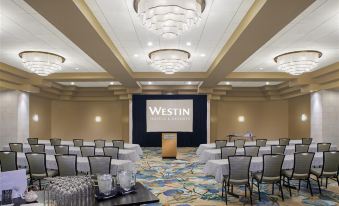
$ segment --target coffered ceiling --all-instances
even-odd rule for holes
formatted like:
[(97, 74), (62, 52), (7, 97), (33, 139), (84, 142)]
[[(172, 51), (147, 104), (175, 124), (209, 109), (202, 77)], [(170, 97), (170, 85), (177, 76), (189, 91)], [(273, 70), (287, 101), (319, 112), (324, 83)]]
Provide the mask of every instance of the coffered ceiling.
[(30, 50), (46, 51), (58, 54), (66, 58), (62, 72), (104, 72), (104, 70), (84, 52), (80, 49), (61, 32), (39, 14), (35, 10), (22, 0), (0, 0), (0, 62), (8, 64), (20, 69), (25, 70), (18, 55), (21, 51)]
[[(180, 49), (185, 50), (191, 53), (191, 66), (182, 72), (206, 72), (213, 61), (236, 28), (255, 0), (206, 0), (206, 8), (202, 15), (202, 20), (200, 24), (191, 31), (184, 34), (184, 35), (172, 40), (167, 40), (162, 38), (150, 31), (144, 28), (137, 14), (133, 8), (133, 0), (116, 0), (112, 1), (102, 0), (85, 0), (88, 6), (119, 50), (131, 68), (135, 72), (159, 72), (149, 65), (149, 59), (148, 54), (152, 51), (160, 49)], [(152, 42), (151, 46), (147, 45)]]
[(339, 1), (334, 0), (317, 0), (295, 19), (279, 32), (269, 41), (265, 45), (259, 49), (251, 56), (239, 67), (234, 71), (239, 72), (279, 72), (276, 64), (273, 60), (275, 56), (291, 51), (304, 50), (317, 50), (323, 53), (318, 66), (314, 70), (319, 69), (339, 61)]
[[(132, 5), (134, 0), (42, 0), (1, 0), (0, 21), (0, 88), (9, 88), (38, 93), (46, 97), (67, 100), (93, 100), (99, 96), (101, 100), (128, 99), (135, 93), (154, 94), (208, 94), (211, 99), (234, 100), (252, 93), (249, 99), (256, 95), (256, 99), (264, 100), (271, 99), (285, 99), (322, 89), (331, 89), (339, 87), (339, 5), (339, 0), (300, 0), (296, 1), (274, 0), (206, 0), (206, 6), (200, 25), (176, 39), (165, 40), (143, 27)], [(324, 52), (316, 71), (299, 76), (293, 76), (278, 71), (273, 59), (276, 55), (291, 51), (305, 49), (318, 50)], [(57, 53), (66, 58), (63, 71), (44, 77), (25, 72), (17, 53), (24, 50), (40, 50)], [(148, 65), (148, 53), (154, 50), (168, 48), (188, 50), (192, 55), (190, 68), (172, 75), (162, 74)]]

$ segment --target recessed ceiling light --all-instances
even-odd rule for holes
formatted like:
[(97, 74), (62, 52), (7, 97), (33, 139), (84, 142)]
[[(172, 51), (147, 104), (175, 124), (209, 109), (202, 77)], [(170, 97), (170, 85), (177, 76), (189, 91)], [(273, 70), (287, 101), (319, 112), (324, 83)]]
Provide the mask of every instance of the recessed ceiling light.
[(70, 82), (71, 86), (72, 85), (76, 84), (74, 82)]
[(188, 46), (191, 46), (191, 42), (186, 42), (187, 47)]
[(226, 85), (230, 85), (230, 82), (226, 82)]
[(138, 54), (134, 54), (134, 57), (138, 57), (139, 55)]
[(203, 53), (199, 55), (202, 57), (204, 57), (207, 56)]
[(260, 67), (262, 68), (257, 68), (260, 70), (264, 70), (264, 68)]
[(190, 81), (186, 83), (189, 85), (191, 85), (193, 83)]
[(79, 70), (78, 66), (77, 68), (76, 66), (75, 70)]
[(110, 82), (110, 85), (114, 85), (114, 82)]
[(148, 85), (152, 85), (152, 82), (148, 82)]
[(154, 44), (152, 42), (148, 42), (147, 44), (148, 46), (152, 46)]
[(271, 82), (266, 82), (266, 85), (269, 85), (270, 83)]

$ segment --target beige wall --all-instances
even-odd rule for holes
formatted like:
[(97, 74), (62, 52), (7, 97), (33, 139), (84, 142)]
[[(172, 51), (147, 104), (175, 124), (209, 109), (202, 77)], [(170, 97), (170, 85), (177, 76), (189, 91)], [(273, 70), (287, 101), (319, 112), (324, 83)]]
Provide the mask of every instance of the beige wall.
[[(44, 98), (39, 97), (32, 95), (30, 95), (29, 100), (29, 133), (30, 137), (36, 137), (46, 139), (44, 138), (49, 138), (51, 135), (51, 100)], [(39, 116), (39, 121), (37, 122), (33, 121), (32, 118), (35, 113)]]
[[(75, 138), (92, 139), (96, 139), (100, 138), (107, 139), (124, 139), (127, 143), (129, 139), (129, 115), (128, 100), (107, 102), (83, 102), (61, 101), (53, 101), (37, 97), (31, 96), (30, 103), (30, 136), (42, 138), (57, 137), (67, 140), (71, 140)], [(39, 114), (39, 122), (34, 122), (32, 119), (33, 114)], [(95, 122), (95, 116), (101, 116), (102, 120), (100, 123)]]
[[(235, 132), (236, 133), (244, 133), (247, 131), (252, 131), (257, 138), (279, 138), (288, 136), (288, 101), (244, 101), (240, 102), (232, 101), (211, 101), (211, 142), (218, 138), (225, 138), (226, 134)], [(241, 115), (245, 117), (245, 122), (240, 123), (237, 118)]]
[[(289, 113), (288, 111), (289, 117), (289, 137), (294, 138), (306, 138), (310, 137), (310, 122), (311, 118), (310, 113), (310, 95), (305, 95), (299, 97), (293, 98), (288, 100), (289, 107)], [(302, 114), (306, 114), (308, 118), (305, 122), (301, 121), (301, 116)]]

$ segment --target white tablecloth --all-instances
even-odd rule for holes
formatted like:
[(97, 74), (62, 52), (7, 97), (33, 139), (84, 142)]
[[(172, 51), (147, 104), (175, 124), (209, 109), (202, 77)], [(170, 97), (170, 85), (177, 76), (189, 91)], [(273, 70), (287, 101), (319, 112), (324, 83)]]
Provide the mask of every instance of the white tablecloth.
[[(210, 160), (214, 160), (222, 158), (221, 157), (221, 149), (207, 149), (203, 151), (199, 157), (199, 162), (201, 163), (205, 163)], [(260, 147), (259, 154), (259, 156), (262, 156), (264, 154), (270, 154), (271, 152), (271, 147), (269, 146), (265, 147)], [(295, 145), (290, 145), (286, 147), (285, 151), (285, 155), (290, 155), (294, 153), (295, 151)], [(309, 152), (317, 152), (317, 145), (315, 144), (311, 144), (309, 148)], [(244, 149), (242, 148), (238, 148), (236, 154), (237, 155), (244, 155)], [(335, 145), (331, 145), (331, 150), (336, 150), (336, 146)]]
[[(227, 159), (224, 159), (220, 160), (209, 160), (206, 164), (204, 168), (204, 174), (214, 176), (217, 182), (221, 183), (223, 178), (223, 175), (227, 175), (229, 173), (228, 168), (228, 161)], [(253, 172), (257, 172), (262, 170), (263, 164), (263, 158), (261, 157), (253, 157), (251, 162), (250, 171)], [(289, 169), (293, 168), (294, 160), (294, 155), (286, 155), (285, 158), (283, 165), (283, 169)], [(323, 162), (323, 153), (316, 153), (313, 160), (312, 165), (315, 166), (321, 166)]]
[[(200, 145), (197, 150), (197, 155), (200, 155), (204, 150), (209, 149), (215, 149), (216, 147), (215, 143), (210, 143), (212, 144), (200, 144)], [(279, 145), (279, 140), (268, 140), (266, 143), (267, 146), (275, 145)], [(289, 145), (301, 144), (302, 142), (302, 140), (290, 140)], [(245, 144), (245, 146), (254, 146), (256, 145), (256, 141), (246, 141)], [(227, 146), (234, 146), (234, 142), (233, 141), (231, 142), (227, 142)]]
[[(127, 160), (118, 160), (112, 159), (111, 164), (111, 174), (115, 174), (120, 171), (129, 170), (135, 170), (135, 166), (131, 161)], [(90, 170), (89, 166), (88, 159), (87, 157), (78, 157), (77, 160), (77, 170), (83, 172), (89, 172)], [(57, 164), (54, 155), (46, 155), (46, 165), (47, 169), (56, 170), (57, 170)], [(18, 153), (17, 156), (17, 162), (18, 166), (23, 167), (28, 167), (28, 165), (26, 157), (24, 153)]]
[[(141, 149), (140, 145), (136, 144), (131, 144), (125, 143), (124, 145), (124, 149), (127, 149), (136, 150), (137, 154), (139, 155), (143, 155), (142, 149)], [(61, 141), (61, 145), (65, 145), (74, 146), (73, 141)], [(84, 141), (84, 146), (95, 146), (95, 145), (93, 141)], [(37, 143), (41, 144), (50, 145), (50, 140), (39, 140), (39, 142)], [(108, 141), (108, 139), (105, 144), (107, 146), (113, 146), (113, 145), (112, 141)], [(24, 144), (28, 144), (27, 142)]]
[[(120, 149), (119, 152), (119, 159), (124, 160), (130, 160), (134, 162), (140, 160), (140, 156), (136, 153), (136, 150)], [(69, 149), (69, 153), (72, 154), (76, 154), (77, 156), (81, 156), (81, 152), (79, 147), (70, 147)], [(53, 155), (55, 154), (54, 149), (54, 147), (49, 145), (46, 145), (45, 147), (45, 151), (47, 155)], [(29, 152), (31, 152), (30, 146), (28, 144), (24, 144), (23, 147), (23, 151), (24, 153)], [(96, 148), (96, 152), (95, 150), (96, 155), (103, 155), (103, 149), (101, 148)], [(7, 145), (3, 147), (3, 149), (8, 151), (10, 150), (9, 145)]]

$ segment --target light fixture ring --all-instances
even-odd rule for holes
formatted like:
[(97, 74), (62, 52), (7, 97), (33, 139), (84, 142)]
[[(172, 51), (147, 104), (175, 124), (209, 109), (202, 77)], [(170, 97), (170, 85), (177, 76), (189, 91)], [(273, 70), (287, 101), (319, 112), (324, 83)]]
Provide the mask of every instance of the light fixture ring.
[(49, 55), (56, 56), (62, 59), (62, 62), (60, 63), (64, 63), (65, 62), (65, 58), (62, 56), (54, 53), (42, 51), (23, 51), (18, 54), (20, 58), (23, 58), (23, 54), (32, 53), (40, 53)]
[(190, 59), (191, 55), (188, 51), (183, 50), (179, 49), (158, 49), (160, 50), (155, 50), (149, 53), (149, 55), (148, 55), (151, 60), (152, 53), (153, 54), (158, 52), (167, 51), (176, 51), (186, 53), (188, 55), (188, 59)]
[[(198, 4), (199, 3), (201, 6), (201, 12), (203, 13), (205, 9), (206, 5), (206, 4), (205, 0), (196, 0)], [(133, 7), (136, 13), (138, 13), (138, 5), (140, 1), (141, 0), (134, 0), (133, 5)]]
[(297, 51), (287, 52), (279, 55), (275, 57), (274, 58), (274, 62), (277, 63), (277, 59), (283, 56), (293, 54), (301, 53), (305, 52), (318, 53), (318, 55), (319, 57), (317, 58), (321, 58), (323, 54), (322, 53), (322, 52), (315, 50), (299, 50)]

